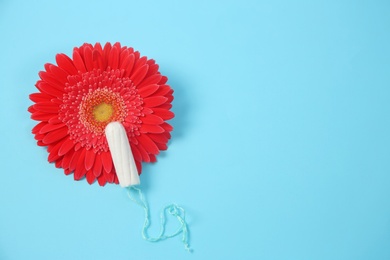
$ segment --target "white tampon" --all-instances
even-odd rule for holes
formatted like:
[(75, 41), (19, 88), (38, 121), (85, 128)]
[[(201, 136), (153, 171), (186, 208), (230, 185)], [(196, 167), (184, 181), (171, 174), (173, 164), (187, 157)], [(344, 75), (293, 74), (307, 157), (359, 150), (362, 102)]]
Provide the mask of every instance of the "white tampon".
[(126, 187), (134, 185), (139, 185), (140, 181), (138, 173), (126, 132), (122, 124), (118, 122), (112, 122), (107, 125), (105, 129), (105, 133), (110, 151), (114, 166), (118, 177), (119, 183), (121, 187)]

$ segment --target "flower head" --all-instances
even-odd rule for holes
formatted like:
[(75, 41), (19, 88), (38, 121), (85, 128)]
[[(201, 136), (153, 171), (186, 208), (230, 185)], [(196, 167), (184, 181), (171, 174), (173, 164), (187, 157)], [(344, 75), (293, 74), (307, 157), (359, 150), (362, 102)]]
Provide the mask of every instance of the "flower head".
[(56, 65), (45, 63), (45, 71), (41, 71), (36, 86), (39, 92), (30, 95), (30, 99), (35, 103), (28, 109), (31, 114), (32, 119), (40, 121), (32, 130), (39, 146), (46, 146), (49, 154), (48, 161), (55, 163), (56, 167), (64, 169), (65, 174), (74, 173), (74, 179), (79, 180), (85, 177), (91, 185), (97, 178), (98, 183), (103, 186), (107, 183), (119, 183), (116, 175), (104, 130), (110, 122), (118, 121), (124, 126), (136, 164), (139, 173), (141, 173), (141, 162), (156, 162), (156, 156), (160, 150), (166, 150), (172, 127), (165, 121), (174, 118), (174, 114), (170, 111), (173, 91), (166, 83), (168, 78), (161, 75), (154, 60), (141, 57), (139, 52), (127, 47), (122, 47), (118, 42), (113, 45), (108, 43), (103, 47), (97, 42), (95, 45), (87, 44), (74, 48), (72, 59), (64, 54), (56, 54)]

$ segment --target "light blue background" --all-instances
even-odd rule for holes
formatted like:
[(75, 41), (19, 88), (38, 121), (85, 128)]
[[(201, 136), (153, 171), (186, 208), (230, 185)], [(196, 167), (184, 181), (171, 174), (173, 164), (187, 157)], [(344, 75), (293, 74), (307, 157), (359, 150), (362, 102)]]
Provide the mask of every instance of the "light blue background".
[[(0, 0), (0, 105), (1, 131), (0, 232), (0, 259), (300, 259), (390, 259), (390, 1), (382, 1), (82, 1), (22, 1)], [(47, 162), (47, 152), (36, 145), (30, 130), (35, 125), (27, 111), (29, 94), (36, 91), (34, 85), (45, 62), (54, 62), (55, 54), (61, 52), (71, 55), (72, 47), (96, 42), (119, 41), (156, 60), (175, 91), (174, 111), (177, 117), (171, 122), (175, 128), (168, 151), (160, 155), (156, 164), (145, 166), (141, 178), (142, 186), (151, 206), (153, 220), (151, 234), (158, 233), (158, 213), (166, 203), (177, 202), (187, 210), (194, 254), (189, 254), (184, 250), (179, 237), (155, 244), (143, 241), (140, 234), (144, 216), (142, 209), (129, 201), (124, 190), (114, 184), (103, 187), (75, 181)]]

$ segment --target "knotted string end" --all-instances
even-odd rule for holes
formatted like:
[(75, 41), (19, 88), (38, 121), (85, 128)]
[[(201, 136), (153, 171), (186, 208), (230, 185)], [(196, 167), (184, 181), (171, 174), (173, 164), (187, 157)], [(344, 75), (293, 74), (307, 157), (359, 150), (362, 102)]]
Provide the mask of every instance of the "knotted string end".
[[(191, 249), (188, 242), (189, 238), (189, 232), (187, 223), (185, 219), (185, 210), (181, 207), (176, 204), (170, 204), (164, 207), (160, 215), (160, 219), (161, 229), (159, 236), (155, 237), (150, 237), (147, 231), (151, 223), (149, 209), (147, 201), (140, 188), (135, 186), (131, 186), (127, 188), (129, 198), (134, 202), (143, 208), (145, 213), (145, 218), (144, 225), (142, 231), (142, 236), (144, 240), (151, 242), (156, 242), (164, 240), (170, 238), (174, 237), (182, 233), (182, 241), (186, 250), (191, 253), (194, 251)], [(180, 225), (176, 232), (169, 235), (165, 235), (166, 219), (166, 215), (167, 213), (175, 217), (179, 221)], [(132, 193), (135, 193), (136, 196), (133, 196)]]

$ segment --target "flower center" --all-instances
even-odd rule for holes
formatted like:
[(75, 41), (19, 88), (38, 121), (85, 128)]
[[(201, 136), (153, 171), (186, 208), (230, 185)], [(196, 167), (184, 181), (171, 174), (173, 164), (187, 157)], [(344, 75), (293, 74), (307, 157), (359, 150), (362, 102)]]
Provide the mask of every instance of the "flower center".
[(113, 106), (104, 102), (102, 102), (102, 103), (94, 107), (93, 112), (94, 117), (96, 121), (100, 122), (104, 122), (109, 120), (113, 114), (114, 110), (113, 111)]
[(80, 104), (80, 120), (88, 129), (96, 134), (102, 133), (109, 122), (116, 121), (122, 122), (126, 116), (125, 110), (126, 106), (124, 102), (122, 97), (118, 93), (106, 88), (101, 88), (91, 91), (85, 96)]

